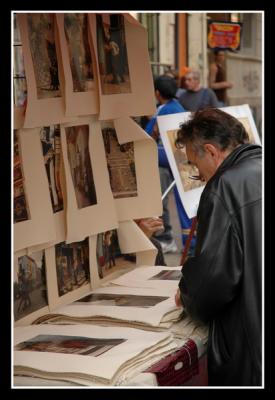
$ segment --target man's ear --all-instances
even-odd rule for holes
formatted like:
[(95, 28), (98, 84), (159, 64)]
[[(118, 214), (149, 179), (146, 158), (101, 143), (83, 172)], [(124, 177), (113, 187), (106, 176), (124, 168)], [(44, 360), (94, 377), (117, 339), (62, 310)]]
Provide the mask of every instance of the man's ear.
[(218, 160), (220, 155), (220, 152), (219, 148), (210, 143), (207, 143), (203, 145), (205, 152), (207, 152), (214, 160)]
[(158, 89), (156, 89), (155, 92), (155, 96), (158, 102), (160, 99), (160, 93)]

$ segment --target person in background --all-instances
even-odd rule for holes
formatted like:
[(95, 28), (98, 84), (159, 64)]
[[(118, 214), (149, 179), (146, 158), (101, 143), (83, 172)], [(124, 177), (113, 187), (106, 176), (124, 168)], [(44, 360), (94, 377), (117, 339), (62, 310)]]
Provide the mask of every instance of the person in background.
[[(157, 123), (157, 116), (177, 113), (186, 111), (175, 98), (177, 87), (175, 79), (169, 76), (161, 75), (154, 80), (156, 99), (159, 105), (156, 113), (147, 124), (144, 130), (155, 139), (158, 145), (159, 168), (162, 194), (163, 194), (174, 180), (170, 167), (166, 153), (162, 142), (160, 136)], [(170, 217), (168, 207), (168, 197), (167, 195), (163, 201), (163, 213), (162, 217), (164, 225), (164, 232), (155, 235), (160, 242), (162, 246), (163, 253), (176, 252), (178, 251), (170, 221)], [(191, 226), (191, 220), (189, 219), (181, 202), (179, 194), (175, 186), (174, 192), (178, 215), (183, 234), (182, 235), (182, 242), (184, 246), (188, 236), (188, 232)]]
[(223, 107), (228, 104), (227, 93), (227, 89), (233, 88), (233, 83), (226, 80), (226, 74), (224, 66), (225, 57), (225, 53), (221, 50), (216, 50), (218, 51), (214, 51), (214, 62), (210, 64), (209, 81), (209, 86), (215, 93), (219, 102), (218, 107)]
[(182, 268), (182, 276), (175, 298), (176, 305), (183, 307), (192, 318), (209, 324), (208, 353), (208, 374), (210, 386), (261, 386), (261, 342), (262, 306), (261, 302), (262, 276), (261, 233), (261, 199), (262, 195), (261, 182), (262, 148), (258, 145), (249, 143), (249, 137), (242, 123), (232, 116), (218, 109), (205, 109), (195, 113), (192, 118), (181, 126), (177, 134), (176, 146), (180, 148), (185, 147), (189, 162), (197, 167), (199, 175), (206, 185), (201, 196), (197, 216), (197, 237), (195, 255), (187, 259)]
[[(145, 131), (151, 136), (152, 136), (157, 143), (158, 147), (159, 169), (162, 194), (164, 193), (173, 180), (173, 176), (171, 172), (169, 164), (164, 147), (161, 140), (157, 123), (157, 116), (177, 113), (186, 111), (184, 109), (175, 98), (175, 96), (177, 89), (177, 85), (175, 79), (169, 76), (161, 75), (155, 79), (154, 83), (155, 91), (155, 95), (158, 105), (155, 115), (150, 119), (145, 128)], [(164, 231), (156, 237), (160, 241), (164, 253), (173, 252), (177, 252), (177, 246), (174, 237), (172, 227), (170, 221), (170, 217), (168, 207), (168, 197), (167, 195), (163, 201), (163, 213), (162, 217), (164, 225)]]
[(200, 83), (200, 74), (197, 70), (191, 69), (185, 76), (185, 83), (186, 91), (182, 93), (179, 99), (180, 104), (188, 111), (196, 111), (208, 107), (217, 107), (219, 106), (217, 98), (215, 94), (212, 89), (207, 88), (203, 88)]
[(182, 93), (184, 93), (186, 89), (182, 88), (181, 85), (181, 80), (179, 76), (178, 70), (169, 68), (164, 74), (165, 76), (169, 76), (175, 79), (177, 86), (177, 90), (175, 96), (176, 99), (178, 99)]

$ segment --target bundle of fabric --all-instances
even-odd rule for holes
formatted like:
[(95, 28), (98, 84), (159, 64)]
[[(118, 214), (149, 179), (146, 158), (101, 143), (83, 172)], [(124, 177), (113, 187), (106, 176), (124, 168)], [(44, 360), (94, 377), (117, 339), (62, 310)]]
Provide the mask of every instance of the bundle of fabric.
[(72, 382), (77, 385), (116, 386), (121, 384), (177, 349), (177, 345), (172, 336), (169, 332), (146, 332), (130, 328), (101, 327), (81, 324), (82, 325), (48, 325), (17, 327), (14, 331), (14, 375), (37, 377), (45, 379)]

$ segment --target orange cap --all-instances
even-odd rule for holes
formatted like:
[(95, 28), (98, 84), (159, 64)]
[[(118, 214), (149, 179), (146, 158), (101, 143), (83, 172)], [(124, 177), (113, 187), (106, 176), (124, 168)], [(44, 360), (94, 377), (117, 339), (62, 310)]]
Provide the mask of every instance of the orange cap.
[(187, 73), (191, 71), (191, 68), (186, 66), (182, 67), (180, 71), (180, 75), (181, 77), (186, 75)]

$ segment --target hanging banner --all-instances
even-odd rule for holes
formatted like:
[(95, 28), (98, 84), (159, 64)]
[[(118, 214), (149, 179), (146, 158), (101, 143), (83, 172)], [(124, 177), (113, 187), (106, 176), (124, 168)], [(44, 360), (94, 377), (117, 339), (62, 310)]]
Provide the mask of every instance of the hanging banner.
[(208, 24), (208, 36), (207, 40), (208, 48), (215, 50), (232, 50), (230, 51), (240, 50), (241, 37), (241, 33), (242, 23), (225, 22), (211, 21)]

